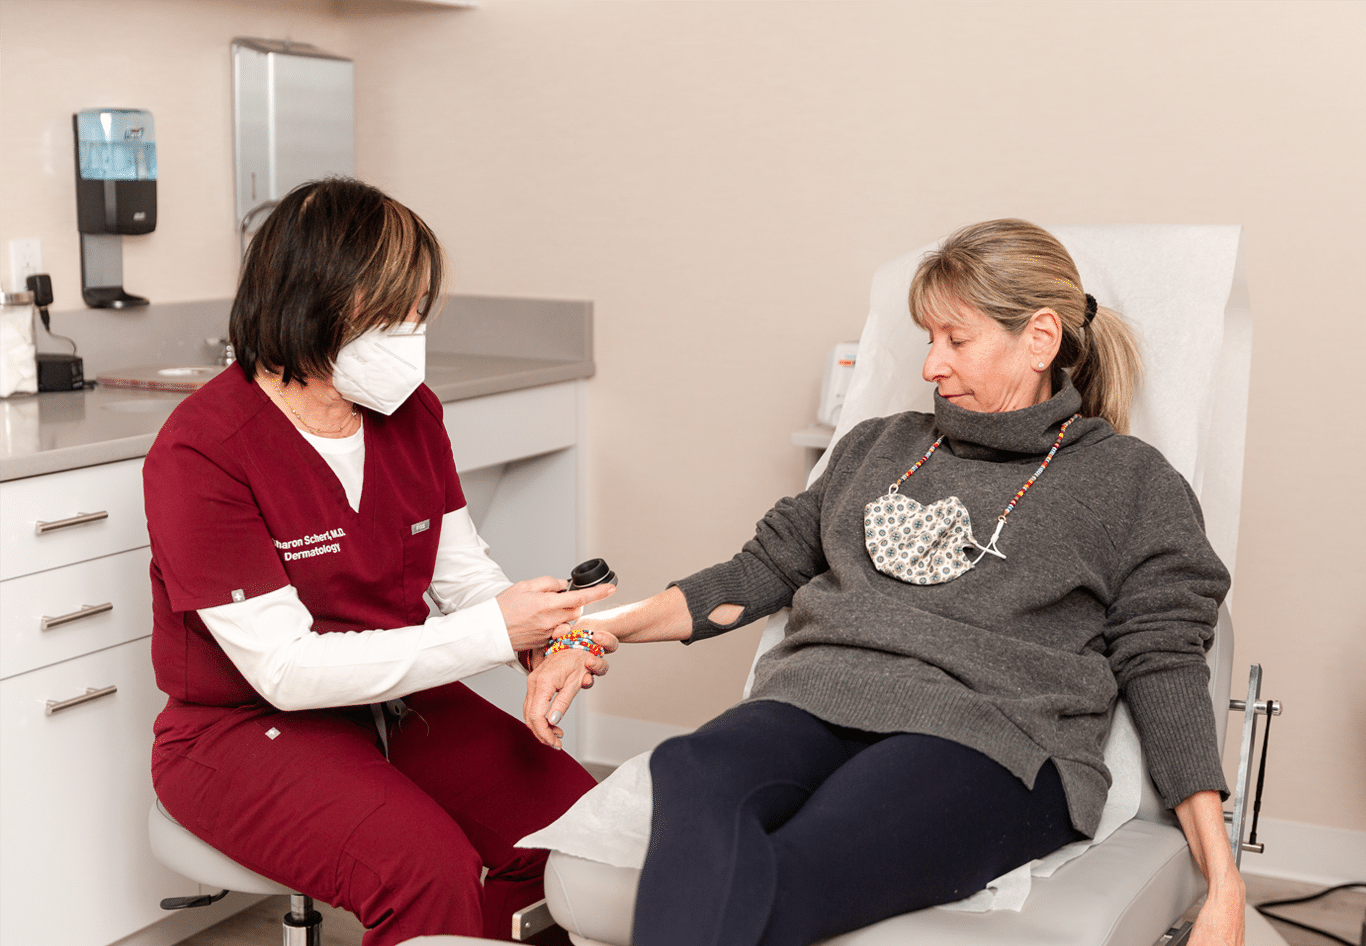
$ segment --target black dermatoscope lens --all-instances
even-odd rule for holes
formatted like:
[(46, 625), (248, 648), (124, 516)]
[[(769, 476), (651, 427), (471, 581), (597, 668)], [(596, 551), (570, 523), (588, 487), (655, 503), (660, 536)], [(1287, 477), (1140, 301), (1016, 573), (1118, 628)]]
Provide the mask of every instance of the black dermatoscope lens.
[(572, 571), (568, 590), (579, 590), (601, 584), (617, 582), (615, 574), (603, 559), (598, 558), (586, 561), (575, 567)]

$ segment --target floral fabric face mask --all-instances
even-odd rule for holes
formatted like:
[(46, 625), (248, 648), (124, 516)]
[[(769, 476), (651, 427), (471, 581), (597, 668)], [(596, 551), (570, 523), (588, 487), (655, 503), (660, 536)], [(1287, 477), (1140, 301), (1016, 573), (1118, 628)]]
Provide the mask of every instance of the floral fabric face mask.
[[(973, 537), (969, 513), (958, 497), (952, 496), (925, 506), (915, 500), (890, 492), (865, 506), (865, 535), (867, 548), (876, 568), (881, 572), (908, 583), (920, 585), (939, 584), (959, 577), (974, 566), (988, 553), (1005, 558), (995, 547), (1000, 528), (986, 547), (979, 545)], [(975, 548), (981, 552), (970, 559), (968, 551)]]
[(910, 584), (929, 585), (947, 582), (963, 575), (989, 554), (1005, 559), (997, 544), (1007, 518), (1019, 501), (1047, 467), (1058, 450), (1068, 427), (1082, 415), (1075, 414), (1063, 423), (1055, 443), (1039, 467), (1012, 499), (998, 519), (996, 529), (985, 546), (978, 543), (973, 536), (969, 511), (956, 495), (926, 505), (899, 494), (899, 486), (927, 461), (944, 440), (942, 436), (932, 444), (923, 457), (889, 487), (888, 492), (865, 506), (865, 544), (876, 570)]

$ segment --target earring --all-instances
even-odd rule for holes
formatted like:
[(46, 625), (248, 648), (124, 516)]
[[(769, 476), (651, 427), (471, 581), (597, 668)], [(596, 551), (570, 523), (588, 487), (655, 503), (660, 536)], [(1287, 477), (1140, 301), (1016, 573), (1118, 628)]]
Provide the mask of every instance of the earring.
[(1039, 362), (1037, 366), (1040, 370), (1044, 369), (1047, 365), (1043, 362)]

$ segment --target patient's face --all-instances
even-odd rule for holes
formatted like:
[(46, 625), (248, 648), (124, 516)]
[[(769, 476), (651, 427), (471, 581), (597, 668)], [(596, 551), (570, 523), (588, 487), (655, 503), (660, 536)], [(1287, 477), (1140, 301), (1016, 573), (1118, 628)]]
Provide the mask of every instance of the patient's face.
[(940, 322), (929, 316), (922, 317), (930, 335), (930, 352), (924, 364), (923, 378), (937, 385), (940, 395), (963, 409), (984, 412), (1000, 412), (1018, 410), (1046, 400), (1051, 394), (1048, 372), (1037, 370), (1028, 350), (1025, 333), (1019, 336), (1012, 335), (992, 319), (960, 302), (947, 315), (952, 320)]

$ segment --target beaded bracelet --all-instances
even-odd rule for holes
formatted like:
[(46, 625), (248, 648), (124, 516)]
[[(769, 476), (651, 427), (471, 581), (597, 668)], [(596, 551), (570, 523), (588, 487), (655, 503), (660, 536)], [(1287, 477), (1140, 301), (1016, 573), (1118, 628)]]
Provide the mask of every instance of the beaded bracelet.
[(558, 651), (569, 649), (579, 649), (584, 650), (597, 657), (602, 657), (605, 653), (604, 649), (593, 641), (592, 632), (585, 629), (576, 629), (563, 636), (552, 638), (545, 652), (547, 657)]

